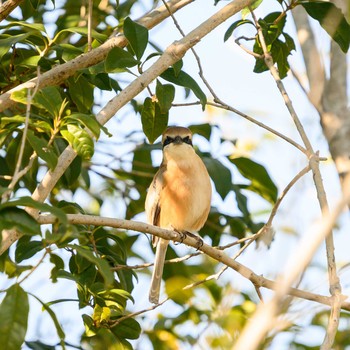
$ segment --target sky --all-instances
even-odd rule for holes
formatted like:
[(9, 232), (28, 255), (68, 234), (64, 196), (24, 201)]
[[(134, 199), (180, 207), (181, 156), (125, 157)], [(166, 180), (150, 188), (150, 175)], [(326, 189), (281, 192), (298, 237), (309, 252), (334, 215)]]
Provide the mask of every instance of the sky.
[[(236, 45), (231, 38), (224, 44), (223, 37), (230, 24), (240, 18), (239, 14), (216, 29), (194, 47), (200, 57), (205, 76), (217, 94), (222, 100), (296, 140), (301, 142), (274, 81), (268, 72), (257, 74), (253, 73), (254, 59)], [(297, 172), (307, 164), (304, 155), (288, 144), (238, 116), (211, 108), (203, 112), (199, 106), (173, 108), (170, 112), (169, 124), (186, 126), (192, 124), (207, 122), (219, 125), (221, 134), (216, 135), (238, 140), (236, 147), (217, 151), (249, 155), (254, 160), (264, 165), (281, 191)], [(274, 225), (276, 236), (271, 248), (261, 247), (255, 250), (252, 246), (237, 260), (253, 269), (255, 273), (274, 278), (278, 272), (282, 271), (284, 263), (290, 254), (298, 247), (299, 237), (306, 233), (318, 219), (320, 213), (312, 181), (312, 176), (309, 174), (298, 182), (291, 192), (285, 198), (276, 218)], [(287, 91), (313, 145), (324, 156), (329, 157), (328, 147), (321, 130), (317, 114), (294, 79), (289, 75), (284, 81)], [(24, 282), (23, 287), (47, 301), (74, 296), (75, 287), (72, 283), (62, 280), (56, 285), (46, 285), (50, 269), (46, 266), (41, 266), (33, 277)], [(197, 0), (174, 15), (186, 34), (228, 2), (223, 0), (215, 7), (213, 1)], [(30, 315), (27, 339), (34, 340), (39, 337), (52, 343), (57, 339), (52, 323), (46, 313), (42, 313), (41, 306), (36, 301), (30, 300), (34, 310)], [(83, 330), (80, 315), (74, 303), (64, 303), (52, 307), (59, 315), (67, 335), (67, 341), (78, 344), (80, 334)], [(325, 267), (325, 249), (321, 246), (313, 261), (313, 265), (306, 274), (301, 286), (327, 295), (327, 276), (317, 266)], [(127, 132), (131, 127), (141, 129), (140, 117), (134, 114), (129, 107), (125, 107), (106, 125), (117, 141), (119, 131)], [(349, 239), (346, 228), (349, 224), (349, 216), (346, 212), (340, 219), (338, 227), (335, 231), (336, 255), (339, 265), (347, 263)], [(320, 166), (330, 205), (334, 205), (340, 194), (338, 179), (333, 163), (329, 160)], [(150, 38), (164, 49), (182, 36), (174, 29), (172, 22), (169, 18), (167, 21), (150, 32)], [(148, 305), (147, 297), (144, 292), (145, 283), (148, 287), (148, 277), (141, 277), (135, 289), (136, 303), (132, 308), (139, 309)], [(102, 210), (102, 216), (123, 217), (123, 208), (118, 200), (106, 200)], [(197, 75), (198, 66), (190, 51), (184, 58), (184, 70), (192, 76), (207, 91)], [(212, 204), (225, 211), (237, 212), (234, 196), (229, 195), (223, 202), (216, 194)], [(233, 271), (229, 271), (223, 276), (223, 280), (233, 280), (233, 288), (246, 290), (250, 289), (250, 284)], [(310, 344), (320, 342), (319, 329), (308, 327), (299, 335), (303, 340), (308, 339)], [(249, 202), (251, 211), (257, 213), (270, 209), (268, 204), (252, 195)], [(290, 63), (297, 72), (304, 75), (304, 67), (298, 46), (296, 51), (290, 58)], [(322, 29), (315, 25), (317, 37), (327, 65), (327, 36)], [(279, 9), (276, 1), (266, 0), (256, 11), (257, 16), (262, 16), (273, 8)], [(288, 335), (280, 334), (270, 349), (284, 349)], [(297, 321), (303, 324), (299, 309), (305, 306), (314, 308), (312, 304), (297, 301), (295, 305)], [(168, 305), (148, 314), (150, 327), (157, 316), (158, 312), (168, 312)], [(135, 9), (132, 18), (136, 19), (148, 9), (151, 1), (144, 1), (144, 8)], [(287, 18), (287, 32), (295, 38), (295, 31), (291, 16)], [(106, 91), (100, 99), (103, 106), (114, 95)], [(183, 90), (177, 89), (175, 102), (184, 102)], [(201, 148), (209, 147), (198, 136), (194, 142)], [(349, 273), (343, 273), (344, 285), (349, 288)], [(73, 198), (78, 202), (85, 203), (86, 198), (81, 194)], [(7, 283), (3, 276), (0, 276), (0, 289)], [(170, 309), (170, 313), (177, 313), (174, 303)], [(161, 161), (159, 153), (154, 159), (156, 164)], [(145, 221), (145, 215), (140, 215), (137, 219)], [(149, 259), (153, 259), (151, 251), (148, 251)], [(234, 179), (239, 178), (239, 174), (233, 173)], [(215, 150), (215, 139), (211, 145)], [(188, 101), (194, 101), (193, 95)], [(126, 150), (120, 149), (120, 155)], [(239, 33), (245, 33), (243, 28)], [(267, 217), (265, 212), (261, 217)], [(147, 243), (145, 236), (143, 242)]]

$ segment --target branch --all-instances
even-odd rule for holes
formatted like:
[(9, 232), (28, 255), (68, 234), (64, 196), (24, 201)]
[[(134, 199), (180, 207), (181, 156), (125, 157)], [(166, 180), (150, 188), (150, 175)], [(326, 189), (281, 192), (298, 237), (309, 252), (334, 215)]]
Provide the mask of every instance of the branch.
[[(291, 254), (290, 260), (285, 272), (278, 279), (276, 284), (277, 286), (274, 296), (269, 303), (259, 307), (255, 315), (244, 329), (236, 345), (235, 349), (256, 349), (266, 334), (273, 326), (281, 304), (290, 287), (298, 277), (304, 270), (311, 260), (322, 240), (326, 238), (326, 244), (328, 269), (330, 284), (330, 292), (334, 298), (342, 298), (340, 285), (336, 270), (334, 252), (334, 246), (332, 232), (335, 222), (341, 211), (350, 199), (350, 188), (346, 197), (341, 199), (340, 203), (333, 215), (329, 219), (329, 210), (324, 188), (319, 168), (318, 158), (318, 154), (314, 152), (311, 144), (298, 117), (287, 92), (281, 80), (270, 53), (268, 52), (263, 34), (258, 22), (253, 12), (252, 13), (258, 32), (259, 39), (264, 53), (264, 60), (279, 89), (296, 127), (303, 141), (308, 153), (310, 167), (313, 173), (314, 182), (323, 216), (324, 223), (317, 233), (312, 232), (301, 240), (299, 249), (295, 254)], [(336, 303), (332, 303), (332, 313), (338, 314)], [(255, 334), (254, 339), (251, 336), (253, 329)], [(339, 323), (339, 316), (337, 320)]]
[(7, 1), (3, 3), (0, 7), (0, 22), (6, 18), (11, 12), (23, 2), (23, 0), (7, 0)]
[[(124, 47), (127, 45), (127, 41), (124, 35), (118, 33), (118, 36), (111, 38), (99, 47), (81, 55), (63, 64), (59, 65), (44, 73), (40, 76), (40, 80), (36, 77), (4, 93), (0, 97), (0, 112), (14, 106), (17, 103), (10, 98), (12, 93), (27, 88), (33, 88), (36, 86), (40, 89), (48, 86), (59, 85), (69, 77), (75, 74), (77, 70), (78, 70), (92, 66), (104, 60), (107, 56), (110, 50), (115, 47)], [(151, 29), (170, 16), (165, 6), (160, 6), (160, 7), (145, 15), (138, 20), (138, 23), (149, 29)], [(194, 0), (171, 0), (167, 3), (173, 13), (184, 7)]]
[[(177, 232), (164, 229), (148, 224), (140, 222), (128, 220), (80, 214), (67, 214), (67, 219), (70, 224), (77, 224), (97, 226), (104, 226), (146, 233), (168, 240), (172, 240), (176, 242), (183, 243), (196, 249), (198, 248), (198, 240), (187, 235), (185, 239)], [(231, 268), (252, 282), (256, 286), (275, 290), (279, 283), (263, 277), (256, 274), (250, 269), (231, 258), (222, 251), (203, 242), (203, 246), (198, 249), (205, 254)], [(288, 294), (297, 297), (324, 304), (330, 306), (332, 302), (332, 298), (294, 288), (290, 288)], [(37, 220), (42, 225), (57, 223), (57, 218), (52, 215), (40, 215)], [(350, 310), (350, 303), (343, 301), (341, 305), (344, 310)]]
[[(290, 285), (293, 283), (308, 264), (322, 242), (336, 224), (338, 218), (344, 209), (350, 202), (350, 175), (346, 180), (348, 191), (341, 197), (333, 211), (322, 218), (316, 228), (308, 232), (304, 235), (295, 251), (291, 254), (284, 272), (276, 281), (275, 295), (267, 304), (260, 304), (255, 314), (244, 329), (233, 350), (238, 350), (255, 349), (263, 339), (265, 335), (273, 326), (273, 320), (278, 310), (278, 306), (290, 289)], [(343, 302), (346, 297), (339, 294), (333, 297), (327, 299), (331, 301), (332, 311), (338, 307), (338, 305), (334, 306), (335, 303)], [(337, 328), (339, 318), (331, 326)], [(250, 335), (254, 333), (254, 338)]]
[[(115, 97), (107, 103), (107, 105), (100, 111), (96, 117), (101, 124), (105, 124), (110, 119), (125, 105), (134, 97), (144, 90), (147, 86), (170, 66), (180, 60), (185, 54), (190, 49), (204, 37), (219, 25), (255, 0), (237, 0), (228, 4), (192, 31), (182, 39), (175, 42), (166, 49), (162, 56), (148, 69)], [(43, 179), (34, 192), (32, 196), (33, 199), (41, 202), (45, 200), (57, 182), (77, 155), (69, 145), (62, 153), (58, 159), (56, 168), (47, 172)], [(12, 235), (5, 232), (1, 243), (0, 252), (0, 256), (14, 241)], [(35, 217), (37, 216), (37, 211), (29, 207), (26, 211)]]
[(297, 6), (292, 10), (293, 17), (297, 30), (298, 39), (300, 44), (305, 64), (307, 77), (309, 82), (309, 93), (307, 94), (310, 101), (318, 111), (321, 109), (321, 98), (323, 94), (325, 82), (325, 77), (324, 66), (317, 48), (315, 38), (310, 25), (309, 18), (305, 10), (301, 6)]

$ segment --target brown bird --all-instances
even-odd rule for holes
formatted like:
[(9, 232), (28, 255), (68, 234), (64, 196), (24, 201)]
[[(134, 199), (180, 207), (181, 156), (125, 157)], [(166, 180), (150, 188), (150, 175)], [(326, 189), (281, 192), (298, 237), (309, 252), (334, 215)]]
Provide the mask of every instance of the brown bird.
[[(196, 154), (192, 144), (192, 133), (188, 128), (182, 127), (168, 127), (162, 136), (163, 154), (163, 160), (159, 169), (155, 175), (148, 191), (146, 199), (145, 206), (147, 217), (149, 223), (163, 228), (175, 230), (184, 234), (196, 232), (202, 228), (206, 221), (210, 210), (211, 196), (212, 192), (210, 180), (206, 167), (200, 157)], [(156, 248), (156, 254), (149, 296), (149, 301), (153, 303), (157, 304), (159, 300), (160, 287), (163, 271), (164, 262), (167, 248), (169, 241), (153, 236), (153, 244)]]

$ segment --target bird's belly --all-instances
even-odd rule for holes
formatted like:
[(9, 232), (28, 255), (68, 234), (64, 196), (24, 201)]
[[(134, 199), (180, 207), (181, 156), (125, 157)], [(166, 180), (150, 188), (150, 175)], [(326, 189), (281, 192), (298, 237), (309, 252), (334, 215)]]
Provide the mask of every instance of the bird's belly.
[(183, 179), (174, 181), (166, 186), (163, 190), (161, 202), (160, 225), (162, 227), (171, 227), (178, 230), (197, 231), (203, 226), (207, 218), (208, 212), (210, 208), (210, 193), (205, 193), (201, 185), (197, 183), (193, 186), (193, 181), (187, 181)]

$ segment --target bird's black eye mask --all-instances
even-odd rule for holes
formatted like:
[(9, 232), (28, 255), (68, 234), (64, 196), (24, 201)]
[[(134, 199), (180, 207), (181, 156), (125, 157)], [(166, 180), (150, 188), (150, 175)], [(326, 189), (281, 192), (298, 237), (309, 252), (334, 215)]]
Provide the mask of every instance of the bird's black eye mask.
[(168, 136), (167, 136), (163, 143), (163, 148), (171, 143), (173, 143), (180, 139), (181, 139), (183, 143), (186, 143), (192, 146), (192, 141), (190, 137), (188, 136), (181, 138), (180, 136), (176, 136), (175, 138)]

